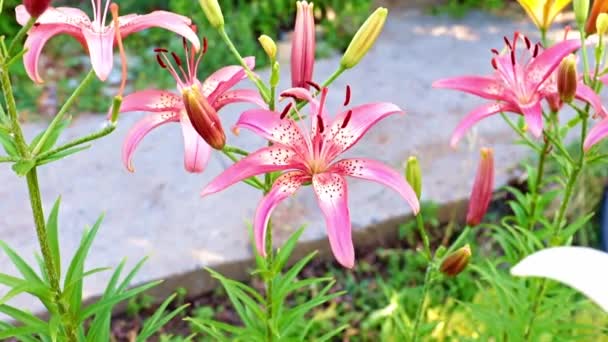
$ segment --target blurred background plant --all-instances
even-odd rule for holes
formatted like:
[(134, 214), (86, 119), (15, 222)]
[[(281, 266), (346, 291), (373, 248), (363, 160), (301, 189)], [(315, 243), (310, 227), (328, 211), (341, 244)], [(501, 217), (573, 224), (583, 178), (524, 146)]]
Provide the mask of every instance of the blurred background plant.
[[(15, 63), (11, 70), (15, 78), (15, 95), (25, 113), (24, 118), (49, 116), (56, 112), (58, 104), (63, 103), (88, 70), (89, 64), (82, 48), (76, 41), (67, 37), (57, 37), (55, 42), (45, 47), (39, 66), (46, 82), (42, 85), (36, 85), (29, 81), (21, 63)], [(221, 2), (226, 15), (226, 30), (244, 55), (256, 56), (258, 69), (268, 66), (268, 58), (258, 44), (257, 37), (265, 33), (278, 41), (288, 39), (295, 16), (295, 7), (292, 0), (230, 0)], [(317, 23), (318, 45), (317, 52), (321, 57), (344, 51), (356, 31), (370, 12), (372, 0), (319, 0), (314, 2)], [(161, 72), (155, 61), (154, 47), (162, 47), (178, 51), (181, 47), (181, 39), (172, 39), (160, 29), (151, 29), (140, 33), (136, 38), (127, 38), (125, 46), (131, 61), (129, 72), (131, 90), (154, 86), (160, 88), (173, 89), (175, 84), (169, 73)], [(198, 26), (200, 35), (208, 38), (210, 51), (203, 62), (199, 77), (204, 77), (222, 66), (237, 63), (227, 52), (216, 31), (210, 28), (197, 1), (185, 0), (120, 0), (121, 13), (145, 13), (156, 10), (168, 10), (180, 13), (193, 13), (193, 20)], [(102, 87), (102, 82), (96, 82), (88, 88), (75, 106), (73, 112), (94, 112), (105, 107), (104, 97), (97, 95), (103, 92), (110, 96), (116, 92), (113, 86)], [(0, 15), (0, 34), (13, 35), (19, 28), (14, 15), (14, 8), (20, 4), (21, 0), (5, 0), (4, 10)], [(89, 0), (76, 1), (55, 0), (53, 6), (75, 5), (87, 12), (92, 11)], [(117, 73), (110, 76), (109, 84), (117, 87), (121, 76)]]

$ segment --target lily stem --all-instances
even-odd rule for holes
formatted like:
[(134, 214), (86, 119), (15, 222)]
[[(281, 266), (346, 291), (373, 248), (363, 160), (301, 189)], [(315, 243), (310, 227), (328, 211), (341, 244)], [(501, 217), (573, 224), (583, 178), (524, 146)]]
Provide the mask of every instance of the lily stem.
[(541, 150), (539, 153), (539, 159), (536, 172), (537, 172), (535, 182), (533, 187), (531, 190), (531, 196), (530, 215), (529, 230), (533, 229), (534, 225), (536, 222), (536, 214), (539, 192), (542, 186), (542, 181), (544, 173), (544, 168), (546, 159), (550, 146), (550, 141), (546, 138)]
[(17, 45), (21, 42), (22, 39), (25, 35), (32, 27), (34, 25), (37, 18), (31, 17), (30, 18), (26, 24), (22, 27), (14, 37), (10, 44), (8, 48), (8, 57), (12, 56), (13, 51)]
[(426, 267), (423, 289), (420, 302), (417, 311), (412, 332), (412, 341), (416, 342), (418, 337), (418, 331), (425, 309), (426, 297), (428, 293), (430, 286), (431, 279), (434, 268), (434, 257), (431, 252), (429, 240), (428, 235), (424, 227), (424, 221), (421, 213), (419, 212), (416, 216), (417, 224), (423, 243), (428, 262), (427, 269)]

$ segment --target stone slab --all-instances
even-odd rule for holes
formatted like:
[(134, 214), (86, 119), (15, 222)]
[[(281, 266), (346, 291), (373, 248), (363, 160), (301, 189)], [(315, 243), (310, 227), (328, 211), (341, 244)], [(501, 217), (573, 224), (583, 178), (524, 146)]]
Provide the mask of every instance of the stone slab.
[[(124, 256), (131, 266), (145, 255), (150, 258), (136, 279), (138, 283), (156, 279), (166, 279), (165, 283), (156, 288), (155, 293), (163, 297), (183, 286), (193, 295), (214, 287), (202, 266), (211, 266), (239, 278), (246, 277), (252, 254), (246, 228), (261, 195), (242, 183), (205, 199), (198, 197), (203, 185), (229, 165), (228, 160), (215, 153), (207, 171), (199, 176), (184, 172), (182, 138), (178, 125), (162, 127), (146, 137), (135, 156), (136, 173), (129, 174), (120, 163), (120, 148), (126, 132), (141, 115), (128, 113), (121, 118), (117, 131), (81, 154), (40, 169), (44, 207), (48, 211), (61, 193), (60, 230), (64, 265), (76, 247), (84, 227), (93, 223), (103, 211), (106, 215), (97, 239), (93, 245), (87, 268), (117, 265)], [(474, 12), (462, 20), (427, 16), (412, 10), (391, 14), (380, 40), (358, 68), (345, 74), (331, 87), (328, 108), (340, 109), (345, 87), (349, 83), (353, 90), (353, 104), (375, 101), (391, 101), (405, 109), (408, 114), (387, 119), (374, 128), (348, 155), (375, 157), (399, 169), (410, 155), (419, 156), (424, 172), (424, 199), (444, 205), (463, 202), (468, 198), (480, 146), (492, 146), (496, 149), (497, 185), (505, 184), (524, 152), (511, 143), (513, 135), (499, 118), (487, 119), (456, 151), (448, 147), (448, 139), (457, 122), (481, 100), (456, 92), (430, 89), (432, 81), (442, 77), (489, 72), (489, 48), (500, 46), (503, 34), (519, 29), (532, 29), (519, 23)], [(372, 243), (394, 232), (396, 224), (412, 214), (404, 201), (393, 192), (373, 183), (353, 180), (349, 182), (351, 214), (357, 243)], [(31, 261), (38, 248), (28, 203), (25, 183), (5, 167), (0, 169), (0, 199), (0, 237)], [(298, 254), (312, 249), (329, 250), (324, 227), (310, 188), (306, 188), (294, 198), (281, 205), (274, 216), (279, 240), (301, 225), (308, 224)], [(102, 125), (102, 116), (79, 116), (66, 133), (66, 139), (94, 131)], [(229, 136), (229, 143), (250, 149), (262, 146), (263, 142), (248, 132), (242, 132), (239, 137)], [(85, 291), (88, 296), (100, 295), (109, 273), (101, 273), (88, 278)], [(322, 81), (338, 65), (339, 57), (318, 61), (315, 71), (316, 79)], [(227, 128), (234, 122), (243, 106), (233, 106), (222, 112)], [(12, 304), (39, 309), (28, 297), (20, 296)], [(7, 273), (15, 273), (5, 255), (0, 254), (0, 268)], [(26, 125), (26, 134), (31, 137), (44, 126), (36, 123)], [(463, 206), (457, 207), (455, 214), (464, 215)]]

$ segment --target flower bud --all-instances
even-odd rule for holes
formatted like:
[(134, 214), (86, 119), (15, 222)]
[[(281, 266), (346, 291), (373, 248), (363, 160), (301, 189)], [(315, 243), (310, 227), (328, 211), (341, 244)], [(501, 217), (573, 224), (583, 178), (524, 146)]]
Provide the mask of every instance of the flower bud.
[(217, 112), (209, 103), (196, 86), (192, 86), (183, 90), (182, 95), (186, 111), (192, 125), (199, 135), (213, 148), (220, 150), (225, 146), (226, 138)]
[(440, 266), (440, 271), (444, 274), (451, 277), (455, 276), (462, 272), (466, 267), (470, 260), (472, 253), (469, 245), (467, 244), (454, 252), (445, 257), (443, 261)]
[(33, 17), (38, 17), (44, 13), (49, 6), (51, 1), (52, 0), (23, 0), (23, 4), (29, 14)]
[(576, 68), (576, 58), (572, 53), (570, 55), (563, 59), (558, 69), (557, 80), (558, 92), (560, 96), (561, 100), (567, 103), (571, 102), (574, 98), (577, 88), (578, 78)]
[(575, 14), (575, 19), (580, 28), (581, 27), (585, 24), (585, 23), (587, 19), (589, 11), (589, 0), (573, 0), (573, 7)]
[(280, 66), (279, 62), (275, 61), (272, 66), (272, 68), (270, 80), (270, 84), (272, 87), (276, 87), (278, 84), (280, 80)]
[(407, 181), (416, 193), (418, 200), (421, 196), (422, 178), (421, 168), (418, 161), (416, 157), (412, 156), (408, 158), (405, 170), (405, 176)]
[(388, 14), (388, 10), (382, 7), (375, 10), (359, 29), (353, 38), (341, 60), (341, 66), (346, 69), (350, 69), (360, 62), (360, 61), (373, 45), (382, 30)]
[(277, 51), (277, 47), (275, 43), (272, 38), (266, 35), (261, 35), (258, 39), (258, 40), (265, 52), (269, 57), (273, 62), (276, 58)]
[(597, 25), (598, 25), (599, 14), (608, 12), (608, 0), (594, 0), (590, 15), (589, 15), (585, 29), (585, 32), (589, 35), (594, 33), (599, 30)]
[(198, 0), (205, 14), (212, 27), (218, 29), (223, 28), (224, 24), (224, 18), (222, 13), (221, 8), (217, 0)]
[(475, 226), (481, 222), (487, 211), (492, 197), (494, 182), (494, 167), (493, 150), (488, 148), (481, 148), (481, 159), (479, 163), (476, 176), (470, 198), (466, 220), (468, 225)]
[[(606, 13), (601, 13), (597, 16), (596, 25), (596, 30), (599, 35), (604, 35), (608, 30), (608, 14)], [(608, 4), (608, 1), (605, 2)]]

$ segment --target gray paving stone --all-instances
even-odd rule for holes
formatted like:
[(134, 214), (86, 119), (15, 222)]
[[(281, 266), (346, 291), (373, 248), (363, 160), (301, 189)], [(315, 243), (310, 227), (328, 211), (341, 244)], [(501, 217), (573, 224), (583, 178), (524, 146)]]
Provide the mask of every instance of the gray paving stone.
[[(182, 139), (178, 124), (158, 129), (144, 140), (134, 159), (136, 174), (127, 173), (120, 161), (120, 148), (126, 132), (140, 115), (129, 114), (122, 116), (117, 132), (95, 144), (90, 150), (40, 169), (44, 205), (47, 212), (61, 193), (60, 230), (64, 265), (75, 249), (85, 226), (92, 224), (102, 212), (106, 213), (102, 227), (92, 248), (87, 267), (114, 266), (125, 256), (131, 265), (145, 255), (150, 258), (136, 279), (137, 283), (161, 278), (168, 280), (155, 291), (164, 297), (181, 285), (194, 294), (215, 286), (201, 267), (210, 265), (236, 277), (244, 277), (252, 255), (246, 228), (261, 195), (245, 185), (238, 185), (205, 199), (199, 197), (201, 187), (230, 164), (221, 156), (215, 153), (207, 171), (201, 175), (186, 174), (182, 166)], [(375, 101), (392, 101), (406, 110), (407, 114), (385, 120), (370, 132), (349, 154), (377, 158), (399, 169), (409, 155), (419, 156), (424, 172), (424, 198), (444, 205), (468, 199), (479, 148), (486, 145), (496, 148), (497, 185), (503, 184), (509, 179), (511, 170), (523, 156), (523, 150), (511, 144), (513, 136), (500, 119), (489, 119), (479, 126), (473, 138), (463, 142), (458, 150), (449, 149), (448, 139), (457, 122), (481, 100), (455, 92), (431, 89), (432, 81), (442, 77), (489, 72), (489, 48), (501, 46), (502, 35), (517, 29), (532, 29), (519, 23), (474, 12), (463, 20), (426, 16), (415, 10), (392, 14), (378, 43), (357, 69), (347, 73), (330, 88), (329, 108), (340, 109), (345, 87), (349, 83), (353, 89), (353, 104)], [(393, 192), (374, 183), (353, 180), (349, 182), (351, 213), (358, 243), (372, 243), (394, 229), (394, 224), (411, 214), (404, 201)], [(0, 237), (30, 260), (38, 249), (28, 203), (25, 180), (16, 178), (7, 167), (1, 168)], [(282, 205), (275, 213), (276, 237), (283, 238), (300, 225), (307, 224), (301, 251), (318, 248), (327, 253), (328, 245), (321, 216), (309, 187)], [(79, 116), (67, 132), (66, 139), (99, 129), (104, 119), (100, 116)], [(239, 137), (229, 136), (229, 143), (251, 149), (262, 146), (263, 142), (244, 130)], [(104, 272), (90, 277), (86, 283), (87, 296), (99, 295), (109, 274)], [(317, 80), (322, 81), (338, 65), (339, 57), (318, 61), (315, 71)], [(228, 127), (234, 122), (243, 106), (233, 106), (221, 113)], [(12, 303), (40, 309), (29, 297), (20, 296)], [(2, 272), (14, 273), (6, 256), (0, 254)], [(25, 129), (30, 137), (42, 128), (42, 124), (28, 124)]]

